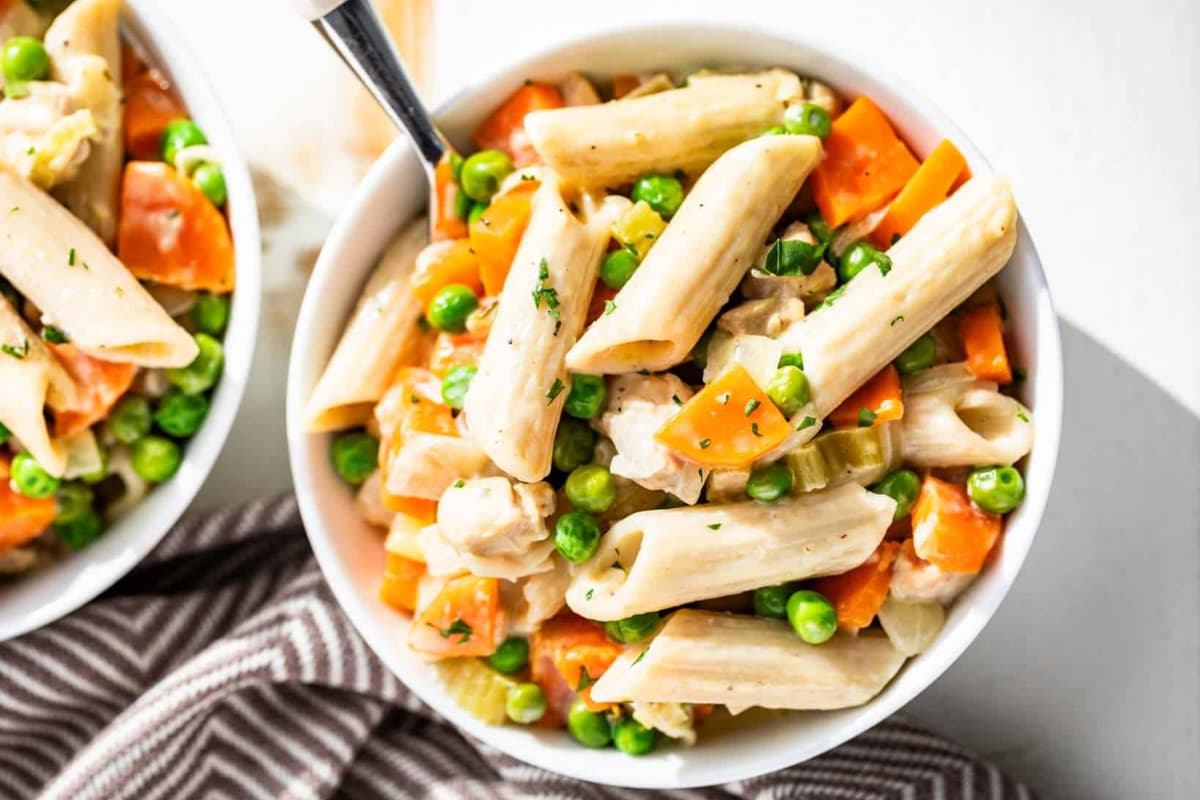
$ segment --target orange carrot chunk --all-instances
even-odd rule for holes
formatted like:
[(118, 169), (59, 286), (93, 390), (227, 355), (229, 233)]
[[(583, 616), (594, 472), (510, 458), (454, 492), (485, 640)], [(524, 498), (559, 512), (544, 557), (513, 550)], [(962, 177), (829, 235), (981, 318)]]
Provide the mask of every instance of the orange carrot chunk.
[(740, 467), (748, 464), (780, 444), (792, 432), (787, 420), (743, 367), (736, 363), (686, 402), (674, 416), (656, 433), (656, 439), (670, 449), (691, 460), (707, 466)]
[(495, 199), (475, 222), (470, 225), (470, 244), (478, 259), (480, 277), (484, 292), (491, 296), (499, 296), (531, 214), (532, 202), (531, 190), (524, 190), (510, 192)]
[(908, 233), (922, 216), (945, 200), (958, 178), (967, 168), (966, 160), (950, 140), (943, 140), (932, 152), (892, 202), (883, 218), (869, 237), (876, 246), (883, 249), (889, 248), (895, 239)]
[(524, 127), (525, 116), (534, 111), (561, 108), (565, 103), (559, 90), (551, 84), (528, 82), (519, 88), (481, 124), (474, 134), (474, 140), (480, 149), (498, 149), (508, 154), (518, 168), (538, 161), (538, 156), (529, 139)]
[(838, 427), (868, 427), (872, 425), (901, 419), (903, 415), (903, 405), (899, 375), (894, 365), (889, 364), (855, 392), (829, 415), (829, 422)]
[(839, 626), (848, 630), (857, 630), (869, 626), (887, 597), (891, 580), (892, 567), (900, 544), (894, 541), (884, 541), (865, 563), (843, 574), (817, 579), (812, 588), (831, 601), (836, 609)]
[(962, 316), (959, 328), (961, 340), (968, 367), (976, 377), (1003, 385), (1012, 382), (1012, 373), (1003, 338), (1003, 323), (998, 304), (990, 303), (967, 310)]
[(427, 306), (438, 291), (451, 284), (462, 284), (469, 287), (478, 294), (482, 289), (479, 271), (479, 262), (467, 239), (457, 239), (452, 241), (442, 242), (425, 251), (419, 256), (416, 269), (410, 279), (413, 293), (423, 306)]
[(122, 188), (117, 255), (135, 277), (190, 290), (205, 290), (223, 293), (233, 291), (235, 282), (234, 249), (227, 222), (222, 214), (199, 188), (168, 164), (134, 161), (126, 165)]
[(10, 460), (6, 454), (0, 452), (0, 553), (26, 543), (44, 532), (52, 524), (56, 514), (56, 501), (52, 498), (35, 499), (24, 496), (11, 488), (9, 477)]
[(414, 433), (426, 433), (447, 436), (459, 436), (458, 427), (450, 407), (440, 401), (440, 380), (426, 369), (402, 366), (376, 412), (383, 423), (384, 434), (379, 453), (382, 503), (388, 509), (431, 521), (436, 513), (436, 502), (392, 494), (387, 491), (389, 469), (394, 455), (402, 448), (405, 440)]
[(880, 207), (905, 185), (918, 169), (918, 162), (897, 134), (886, 116), (869, 98), (860, 97), (833, 123), (830, 135), (824, 141), (825, 157), (813, 172), (812, 183), (814, 197), (823, 218), (832, 227), (838, 227), (848, 221), (855, 220)]
[(437, 194), (436, 215), (433, 227), (433, 239), (440, 240), (458, 239), (467, 237), (467, 223), (455, 213), (457, 193), (462, 191), (454, 179), (450, 151), (446, 151), (435, 167), (435, 190)]
[(978, 572), (1002, 530), (1002, 518), (979, 509), (970, 500), (965, 488), (927, 475), (912, 513), (913, 540), (916, 554), (922, 559), (948, 572), (969, 573)]
[(170, 122), (188, 117), (187, 111), (170, 90), (169, 85), (156, 71), (144, 69), (124, 78), (124, 126), (126, 151), (132, 159), (151, 161), (161, 158), (162, 133)]
[(388, 553), (382, 582), (379, 591), (379, 598), (388, 605), (400, 611), (412, 612), (416, 609), (418, 583), (427, 571), (426, 564), (392, 553)]
[(594, 703), (590, 698), (590, 687), (609, 667), (623, 651), (622, 647), (608, 639), (600, 625), (564, 611), (544, 624), (534, 636), (531, 646), (531, 664), (544, 663), (539, 656), (546, 654), (558, 673), (571, 689), (577, 693), (591, 709), (597, 711), (609, 708), (612, 704)]
[(414, 618), (408, 643), (416, 651), (439, 658), (488, 655), (494, 652), (502, 625), (502, 614), (499, 603), (499, 584), (498, 579), (464, 575), (450, 579), (430, 603)]
[(468, 334), (456, 334), (441, 332), (436, 338), (430, 360), (429, 370), (439, 377), (443, 377), (455, 366), (477, 365), (487, 340)]
[(60, 437), (73, 435), (89, 427), (107, 416), (114, 405), (128, 390), (135, 379), (137, 368), (132, 364), (103, 361), (89, 356), (72, 344), (59, 344), (47, 343), (79, 389), (77, 400), (73, 407), (57, 411), (55, 415), (55, 435)]

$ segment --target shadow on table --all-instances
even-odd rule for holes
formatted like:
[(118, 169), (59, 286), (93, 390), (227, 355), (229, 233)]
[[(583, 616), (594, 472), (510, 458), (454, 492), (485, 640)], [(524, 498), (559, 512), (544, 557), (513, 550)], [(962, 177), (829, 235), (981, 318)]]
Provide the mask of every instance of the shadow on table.
[[(1142, 374), (1069, 323), (1062, 322), (1066, 384), (1062, 444), (1053, 491), (1045, 519), (1020, 577), (994, 619), (959, 662), (907, 710), (920, 720), (996, 762), (1046, 797), (1200, 797), (1200, 538), (1200, 420)], [(1095, 753), (1121, 768), (1098, 768)], [(1181, 774), (1179, 764), (1195, 767)]]

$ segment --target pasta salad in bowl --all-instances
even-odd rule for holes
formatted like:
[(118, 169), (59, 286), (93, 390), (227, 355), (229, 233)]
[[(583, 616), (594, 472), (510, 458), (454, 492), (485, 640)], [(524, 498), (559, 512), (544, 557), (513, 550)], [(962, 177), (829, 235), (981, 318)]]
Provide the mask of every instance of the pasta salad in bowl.
[[(289, 437), (305, 521), (327, 577), (369, 642), (411, 687), (474, 734), (536, 764), (594, 780), (641, 786), (697, 785), (751, 775), (817, 754), (885, 716), (940, 673), (981, 627), (1022, 558), (1044, 499), (1057, 438), (1057, 338), (1036, 259), (1023, 238), (1012, 189), (949, 123), (933, 123), (896, 89), (815, 48), (743, 30), (741, 47), (722, 42), (715, 29), (684, 27), (668, 36), (680, 52), (623, 60), (653, 27), (565, 46), (451, 102), (440, 119), (459, 147), (438, 165), (436, 217), (428, 220), (413, 197), (380, 215), (372, 179), (330, 240), (301, 315), (289, 391)], [(316, 321), (315, 302), (330, 316), (323, 270), (351, 263), (365, 283), (346, 319)], [(413, 158), (399, 145), (376, 168), (375, 180), (414, 180)], [(367, 229), (383, 255), (373, 262)]]
[[(0, 226), (7, 244), (0, 253), (0, 607), (0, 637), (11, 636), (52, 619), (105, 588), (157, 541), (195, 492), (228, 429), (248, 366), (249, 352), (226, 357), (227, 342), (253, 340), (254, 303), (240, 298), (258, 282), (244, 244), (257, 248), (257, 227), (229, 217), (254, 207), (246, 177), (206, 96), (192, 90), (178, 57), (162, 61), (156, 20), (117, 0), (75, 0), (69, 3), (9, 3), (0, 14), (2, 94), (0, 104)], [(200, 110), (222, 129), (209, 130), (192, 116), (192, 94), (198, 95)]]

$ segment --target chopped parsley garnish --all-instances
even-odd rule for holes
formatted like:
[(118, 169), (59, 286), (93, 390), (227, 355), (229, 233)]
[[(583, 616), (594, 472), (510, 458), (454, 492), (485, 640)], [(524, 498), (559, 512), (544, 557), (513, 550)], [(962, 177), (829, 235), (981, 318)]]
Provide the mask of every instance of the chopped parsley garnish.
[(811, 275), (819, 265), (824, 254), (826, 245), (822, 244), (813, 244), (797, 239), (778, 239), (771, 245), (764, 259), (763, 271), (771, 275), (782, 276)]
[(859, 410), (858, 417), (858, 427), (871, 427), (874, 423), (878, 414), (871, 409), (864, 407)]
[(676, 406), (683, 406), (683, 401), (676, 394), (672, 394), (672, 400)]
[(751, 430), (752, 434), (756, 437), (761, 437), (762, 433), (759, 430), (757, 422), (753, 422), (751, 425)]
[(548, 401), (548, 405), (552, 403), (564, 390), (565, 386), (560, 379), (555, 379), (555, 380), (548, 391), (545, 395)]
[(613, 313), (617, 308), (616, 303), (610, 299), (605, 301), (604, 310), (604, 315), (609, 315)]
[(41, 334), (43, 339), (54, 344), (63, 344), (69, 341), (67, 336), (59, 329), (52, 325), (44, 325)]
[(1027, 423), (1030, 422), (1030, 419), (1026, 412), (1023, 409), (1018, 411), (1017, 416), (1020, 420)]
[(76, 252), (75, 248), (70, 248), (68, 256), (68, 265), (73, 267), (76, 263)]
[(817, 419), (811, 416), (806, 416), (797, 427), (796, 431), (802, 431), (817, 424)]
[(636, 659), (632, 662), (631, 666), (635, 666), (640, 663), (647, 653), (649, 649), (649, 645), (643, 649)]
[(699, 446), (701, 450), (706, 449), (710, 446), (712, 442), (710, 438), (704, 438), (699, 441)]
[(551, 318), (558, 318), (557, 308), (560, 304), (556, 289), (548, 287), (544, 283), (550, 278), (548, 261), (543, 258), (539, 264), (538, 282), (532, 293), (535, 309), (540, 308), (544, 302)]
[(579, 680), (575, 688), (576, 692), (580, 692), (595, 684), (599, 678), (594, 678), (589, 675), (586, 665), (582, 665), (581, 667)]
[(876, 258), (876, 263), (878, 264), (879, 270), (882, 276), (886, 276), (892, 269), (892, 262), (890, 257), (883, 253), (879, 253)]
[(818, 311), (823, 308), (832, 306), (836, 300), (840, 298), (848, 284), (843, 284), (828, 294), (817, 308)]
[(625, 573), (625, 567), (621, 564), (619, 560), (615, 560), (610, 566), (611, 569), (617, 569)]
[(752, 398), (746, 402), (744, 414), (747, 418), (761, 405), (760, 401), (754, 398)]
[(904, 321), (904, 315), (900, 315), (891, 320), (889, 324), (890, 327), (894, 327), (898, 323)]
[(462, 479), (458, 479), (453, 483), (453, 488), (463, 488), (465, 485), (465, 481)]
[(724, 405), (728, 404), (728, 403), (731, 398), (731, 393), (727, 391), (717, 396), (717, 400), (720, 404)]
[(442, 629), (436, 628), (443, 639), (448, 639), (453, 636), (459, 636), (457, 644), (463, 644), (469, 641), (473, 633), (473, 628), (467, 623), (461, 619), (456, 619), (448, 628)]
[(594, 589), (589, 588), (585, 595), (585, 600), (590, 601), (594, 594)]
[(28, 354), (30, 346), (28, 339), (22, 341), (21, 347), (5, 344), (0, 346), (0, 351), (18, 360), (23, 360)]
[(711, 530), (718, 530), (722, 527), (722, 523), (713, 523), (705, 526)]

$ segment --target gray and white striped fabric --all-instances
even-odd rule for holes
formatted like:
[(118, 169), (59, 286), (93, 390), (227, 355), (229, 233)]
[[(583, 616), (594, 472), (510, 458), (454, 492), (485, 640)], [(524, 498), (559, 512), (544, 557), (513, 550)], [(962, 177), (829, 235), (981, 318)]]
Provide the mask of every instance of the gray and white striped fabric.
[[(99, 600), (53, 625), (0, 646), (0, 798), (58, 800), (249, 798), (259, 800), (345, 798), (626, 798), (651, 794), (582, 784), (523, 764), (463, 736), (417, 700), (375, 659), (335, 604), (308, 549), (293, 497), (284, 496), (181, 522), (146, 562)], [(772, 775), (719, 788), (661, 793), (670, 798), (788, 798), (858, 800), (893, 798), (1030, 798), (1029, 790), (959, 748), (895, 718), (822, 757)]]

